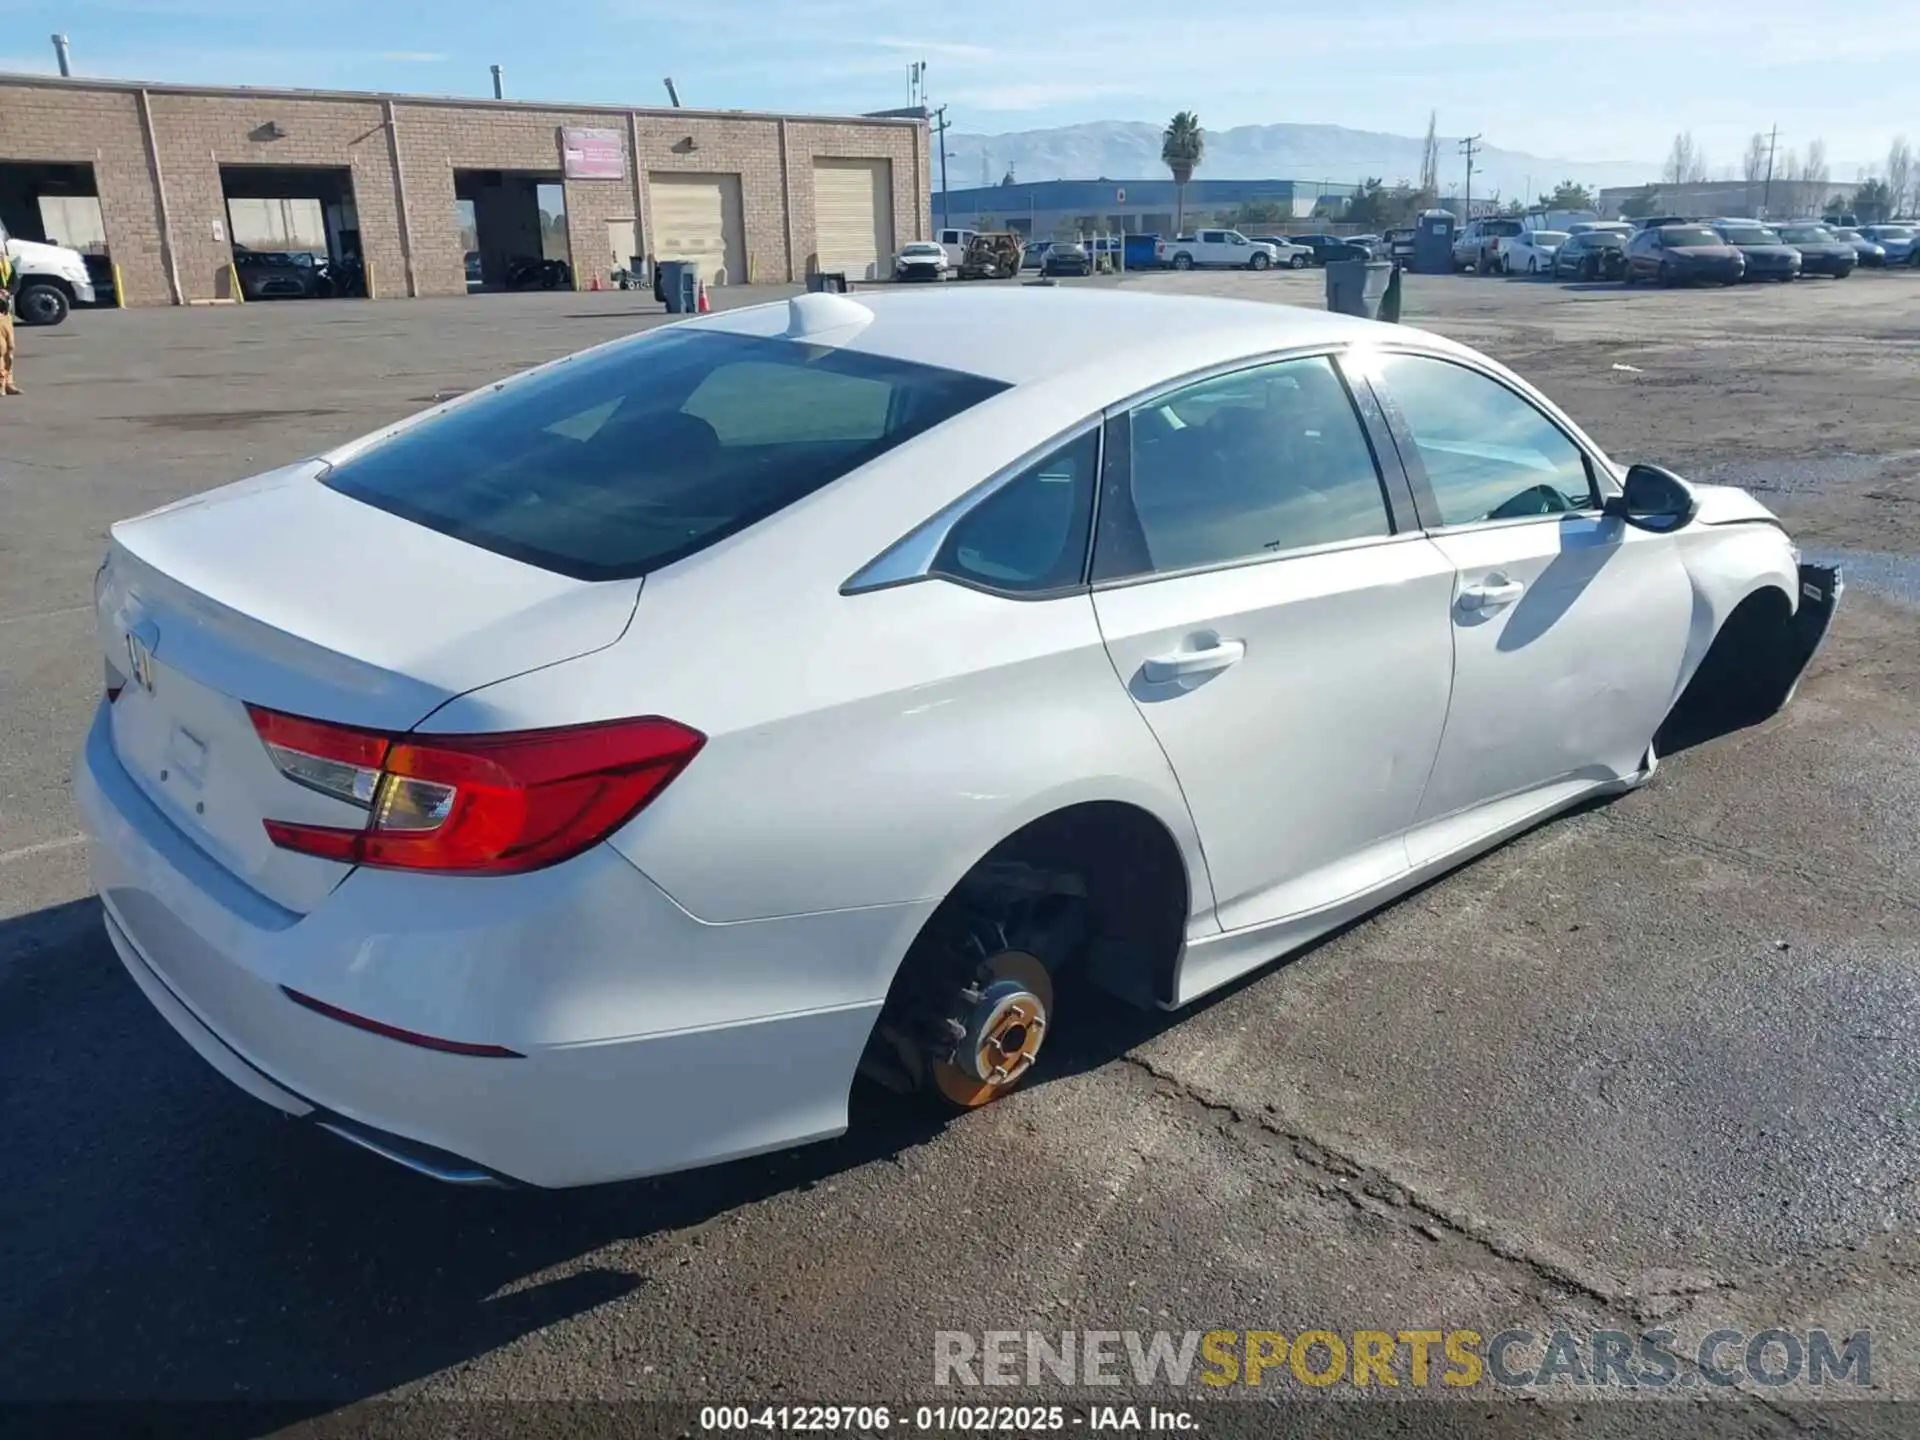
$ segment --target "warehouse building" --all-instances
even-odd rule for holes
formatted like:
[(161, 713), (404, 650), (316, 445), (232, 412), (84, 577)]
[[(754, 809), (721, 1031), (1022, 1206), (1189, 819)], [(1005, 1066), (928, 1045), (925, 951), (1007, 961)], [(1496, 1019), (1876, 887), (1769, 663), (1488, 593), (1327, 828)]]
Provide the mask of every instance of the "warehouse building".
[(508, 287), (530, 259), (567, 259), (574, 288), (588, 288), (637, 256), (697, 260), (711, 284), (794, 281), (819, 271), (884, 278), (899, 245), (930, 235), (927, 124), (918, 116), (832, 117), (578, 106), (381, 94), (199, 87), (0, 74), (0, 218), (16, 237), (73, 245), (118, 274), (125, 304), (193, 303), (232, 298), (237, 256), (266, 251), (363, 266), (371, 291), (380, 296), (459, 295)]

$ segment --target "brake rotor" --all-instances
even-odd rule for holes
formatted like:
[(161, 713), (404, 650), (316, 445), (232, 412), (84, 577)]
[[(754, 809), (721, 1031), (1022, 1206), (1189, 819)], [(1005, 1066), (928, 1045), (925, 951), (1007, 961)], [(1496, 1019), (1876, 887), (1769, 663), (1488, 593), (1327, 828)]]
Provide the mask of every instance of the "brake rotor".
[(933, 1077), (941, 1093), (952, 1103), (967, 1108), (981, 1106), (1013, 1087), (1030, 1069), (1044, 1041), (1054, 1000), (1051, 979), (1042, 961), (1025, 951), (1006, 950), (994, 955), (985, 963), (976, 998), (956, 1020), (961, 1031), (950, 1056), (934, 1062)]

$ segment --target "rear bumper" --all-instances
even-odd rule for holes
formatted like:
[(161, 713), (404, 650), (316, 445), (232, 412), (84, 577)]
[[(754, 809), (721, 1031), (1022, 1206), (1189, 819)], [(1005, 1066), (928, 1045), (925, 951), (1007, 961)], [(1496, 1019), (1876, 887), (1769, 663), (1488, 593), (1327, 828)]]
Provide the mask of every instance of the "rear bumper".
[[(83, 745), (73, 780), (110, 936), (128, 971), (161, 1014), (217, 1070), (254, 1097), (443, 1179), (504, 1178), (540, 1186), (576, 1185), (681, 1169), (833, 1135), (845, 1129), (849, 1086), (883, 996), (869, 993), (891, 947), (918, 930), (930, 904), (711, 926), (692, 919), (609, 846), (534, 874), (476, 880), (359, 870), (306, 916), (275, 907), (194, 846), (139, 790), (114, 754), (104, 705)], [(284, 985), (356, 1014), (420, 1034), (511, 1048), (516, 1058), (450, 1055), (358, 1029), (290, 1002)]]

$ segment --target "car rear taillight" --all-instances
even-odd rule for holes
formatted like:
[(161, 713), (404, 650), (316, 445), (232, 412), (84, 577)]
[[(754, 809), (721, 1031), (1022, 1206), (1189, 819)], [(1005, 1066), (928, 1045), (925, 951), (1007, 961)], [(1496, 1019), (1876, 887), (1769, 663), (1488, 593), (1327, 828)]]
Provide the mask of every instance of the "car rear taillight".
[(316, 721), (249, 706), (249, 714), (276, 767), (288, 780), (367, 810), (367, 823), (353, 829), (274, 820), (263, 822), (278, 847), (350, 863), (390, 868), (473, 874), (524, 872), (568, 859), (610, 835), (653, 799), (696, 756), (706, 737), (667, 718), (647, 717), (554, 729), (479, 735), (395, 735)]

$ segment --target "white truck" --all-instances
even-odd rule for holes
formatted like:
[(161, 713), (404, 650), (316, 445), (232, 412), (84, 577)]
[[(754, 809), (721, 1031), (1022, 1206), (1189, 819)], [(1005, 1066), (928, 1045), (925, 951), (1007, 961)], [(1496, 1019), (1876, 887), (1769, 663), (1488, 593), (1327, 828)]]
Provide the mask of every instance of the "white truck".
[(1224, 267), (1263, 270), (1278, 264), (1281, 259), (1276, 247), (1264, 242), (1251, 241), (1236, 230), (1203, 229), (1171, 240), (1160, 240), (1156, 247), (1157, 260), (1161, 265), (1181, 270), (1203, 267)]
[(80, 253), (62, 246), (14, 239), (0, 223), (0, 242), (18, 273), (15, 288), (15, 320), (22, 325), (56, 325), (64, 321), (74, 304), (93, 305), (96, 299), (95, 287)]

